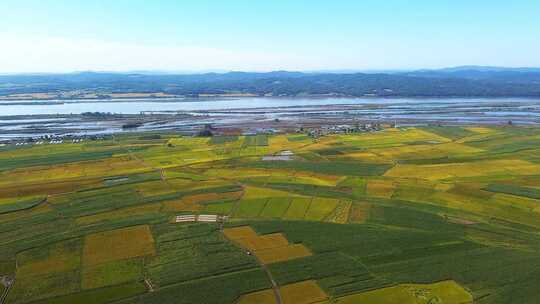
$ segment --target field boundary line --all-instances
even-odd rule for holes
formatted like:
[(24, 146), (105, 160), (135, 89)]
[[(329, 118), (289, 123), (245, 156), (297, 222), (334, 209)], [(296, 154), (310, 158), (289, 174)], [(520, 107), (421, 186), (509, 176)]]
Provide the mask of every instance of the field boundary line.
[(306, 209), (305, 210), (301, 220), (306, 220), (306, 215), (307, 215), (313, 201), (315, 197), (313, 196), (311, 196), (309, 202), (309, 203)]
[(240, 203), (245, 195), (246, 189), (246, 185), (242, 184), (243, 183), (238, 183), (238, 184), (242, 189), (242, 193), (240, 197), (236, 200), (235, 200), (233, 205), (228, 214), (227, 215), (232, 218), (237, 211), (239, 207)]
[(289, 197), (286, 199), (289, 199), (289, 203), (285, 211), (279, 218), (282, 219), (284, 218), (290, 208), (291, 208), (293, 200), (293, 197)]
[(270, 200), (270, 198), (266, 198), (264, 206), (260, 209), (259, 213), (254, 217), (259, 218), (263, 217), (262, 216), (262, 214), (264, 210), (268, 205)]
[(168, 288), (180, 285), (196, 282), (212, 279), (225, 277), (231, 275), (243, 273), (259, 269), (259, 267), (253, 267), (249, 268), (243, 269), (240, 270), (213, 275), (196, 278), (189, 280), (178, 282), (176, 282), (169, 284), (157, 287), (155, 290), (158, 290), (164, 288)]

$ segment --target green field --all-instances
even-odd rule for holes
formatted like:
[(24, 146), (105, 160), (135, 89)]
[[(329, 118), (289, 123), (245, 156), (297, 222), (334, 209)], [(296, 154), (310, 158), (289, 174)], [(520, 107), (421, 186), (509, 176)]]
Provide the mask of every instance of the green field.
[[(124, 134), (111, 139), (73, 144), (14, 147), (0, 151), (0, 275), (16, 278), (5, 303), (183, 303), (234, 304), (246, 294), (273, 295), (269, 273), (287, 297), (302, 296), (302, 286), (328, 298), (317, 304), (344, 303), (480, 303), (540, 303), (540, 127), (470, 127), (410, 127), (355, 134), (328, 135), (315, 139), (303, 134), (199, 137), (185, 137), (173, 134)], [(227, 215), (227, 222), (175, 222), (176, 215)], [(295, 157), (287, 161), (261, 159), (288, 149)], [(225, 234), (223, 228), (237, 227), (234, 238)]]

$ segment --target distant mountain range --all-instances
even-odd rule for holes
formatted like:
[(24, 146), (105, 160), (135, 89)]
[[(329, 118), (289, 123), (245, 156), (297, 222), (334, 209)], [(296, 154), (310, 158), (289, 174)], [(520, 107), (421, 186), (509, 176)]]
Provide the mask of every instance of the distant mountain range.
[(457, 67), (431, 70), (371, 72), (301, 72), (279, 71), (263, 73), (249, 72), (206, 73), (192, 74), (172, 74), (153, 72), (114, 73), (106, 72), (86, 72), (63, 74), (44, 74), (0, 75), (0, 96), (17, 94), (80, 91), (100, 94), (115, 93), (162, 93), (188, 96), (232, 94), (247, 94), (261, 96), (338, 96), (439, 97), (540, 97), (540, 68), (511, 68), (472, 66)]
[(456, 67), (433, 70), (421, 70), (405, 72), (401, 74), (412, 76), (427, 77), (450, 78), (481, 79), (504, 79), (502, 78), (513, 79), (521, 78), (523, 79), (540, 74), (540, 68), (507, 68), (483, 66), (459, 66), (461, 67)]

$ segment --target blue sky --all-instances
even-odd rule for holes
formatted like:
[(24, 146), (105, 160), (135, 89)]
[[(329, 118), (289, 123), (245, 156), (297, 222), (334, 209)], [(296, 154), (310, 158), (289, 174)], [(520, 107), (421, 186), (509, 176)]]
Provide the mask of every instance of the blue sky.
[(59, 72), (83, 70), (159, 70), (182, 71), (219, 70), (344, 70), (432, 68), (461, 65), (540, 66), (540, 0), (508, 1), (488, 0), (384, 0), (323, 0), (219, 0), (156, 0), (152, 1), (132, 0), (101, 1), (97, 0), (1, 0), (0, 5), (0, 41), (4, 41), (0, 55), (0, 72)]

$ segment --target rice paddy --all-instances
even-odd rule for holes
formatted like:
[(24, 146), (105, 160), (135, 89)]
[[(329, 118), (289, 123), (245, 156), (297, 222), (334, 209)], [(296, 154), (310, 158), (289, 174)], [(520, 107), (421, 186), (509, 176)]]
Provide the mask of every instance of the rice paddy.
[[(316, 140), (304, 134), (217, 136), (210, 139), (166, 134), (156, 137), (133, 133), (100, 142), (68, 143), (51, 146), (28, 146), (0, 151), (0, 283), (3, 276), (15, 279), (5, 303), (171, 303), (247, 304), (254, 303), (409, 303), (413, 304), (468, 303), (540, 303), (540, 260), (540, 128), (471, 126), (467, 127), (417, 127), (390, 129), (368, 133), (324, 136)], [(290, 160), (262, 159), (289, 150), (294, 156)], [(211, 221), (174, 221), (177, 216), (215, 219)]]

